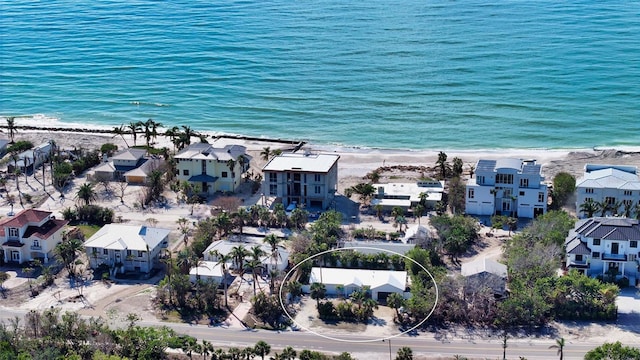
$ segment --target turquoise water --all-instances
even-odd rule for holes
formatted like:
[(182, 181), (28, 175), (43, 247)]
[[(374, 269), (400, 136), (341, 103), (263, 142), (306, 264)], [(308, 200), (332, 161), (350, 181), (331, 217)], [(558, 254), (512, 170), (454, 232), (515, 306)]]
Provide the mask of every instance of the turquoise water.
[(63, 122), (111, 126), (151, 118), (166, 125), (188, 125), (195, 129), (256, 136), (304, 139), (315, 143), (370, 147), (426, 149), (581, 148), (596, 146), (636, 146), (640, 145), (640, 6), (637, 1), (427, 1), (423, 0), (367, 1), (318, 0), (314, 1), (99, 1), (66, 0), (45, 2), (0, 0), (0, 114), (7, 116), (42, 114)]

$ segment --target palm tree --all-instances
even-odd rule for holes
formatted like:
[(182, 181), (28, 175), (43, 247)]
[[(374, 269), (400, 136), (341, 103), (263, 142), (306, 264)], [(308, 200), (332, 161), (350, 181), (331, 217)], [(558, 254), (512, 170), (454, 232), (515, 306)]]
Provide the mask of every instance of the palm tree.
[(556, 339), (556, 344), (549, 347), (549, 349), (557, 349), (557, 355), (559, 355), (559, 359), (562, 360), (563, 360), (563, 351), (565, 344), (565, 339), (561, 337), (562, 338)]
[(279, 238), (274, 234), (270, 234), (264, 238), (263, 242), (271, 246), (271, 257), (275, 264), (273, 268), (277, 268), (278, 260), (279, 257), (280, 259), (280, 253), (278, 247), (278, 246), (282, 241), (283, 240)]
[(405, 299), (400, 294), (396, 293), (391, 293), (387, 298), (387, 305), (392, 308), (396, 311), (396, 318), (399, 322), (401, 317), (399, 309), (405, 305)]
[(281, 356), (282, 360), (293, 360), (296, 358), (297, 352), (290, 346), (286, 346), (288, 347), (284, 348), (281, 354)]
[(404, 346), (406, 347), (401, 347), (398, 351), (395, 359), (398, 360), (413, 360), (413, 353), (411, 348)]
[(261, 356), (262, 360), (264, 360), (266, 354), (267, 355), (271, 350), (271, 346), (265, 342), (261, 340), (256, 343), (256, 344), (253, 349), (254, 354)]
[(243, 268), (245, 256), (247, 256), (247, 251), (243, 246), (239, 245), (237, 245), (232, 248), (229, 254), (232, 258), (235, 266), (237, 270)]
[(418, 203), (414, 208), (413, 213), (414, 211), (414, 216), (417, 218), (419, 226), (420, 224), (420, 220), (425, 211), (425, 207), (422, 204)]
[(217, 265), (221, 267), (223, 275), (224, 291), (225, 305), (228, 309), (228, 276), (229, 272), (227, 267), (227, 263), (232, 260), (232, 256), (228, 254), (223, 255), (216, 250), (213, 251), (217, 254), (210, 253), (218, 259)]
[(231, 220), (232, 218), (234, 224), (238, 229), (240, 235), (243, 235), (243, 227), (245, 226), (246, 222), (250, 218), (251, 214), (248, 212), (246, 208), (242, 207), (240, 207), (237, 211), (231, 214)]
[(316, 300), (317, 306), (318, 308), (320, 299), (324, 299), (326, 295), (326, 286), (321, 283), (315, 282), (311, 284), (310, 289), (310, 294), (311, 298)]
[(350, 297), (351, 301), (357, 304), (359, 310), (360, 310), (366, 297), (366, 295), (364, 291), (360, 289), (351, 293), (349, 297)]
[(254, 297), (256, 294), (256, 288), (258, 276), (259, 272), (261, 271), (263, 267), (261, 261), (258, 259), (253, 258), (244, 264), (244, 270), (251, 273), (253, 280), (253, 287)]
[(587, 200), (580, 205), (580, 212), (584, 213), (585, 214), (587, 218), (591, 218), (600, 208), (600, 203), (593, 201), (593, 199), (589, 198)]
[(169, 138), (172, 143), (174, 147), (174, 152), (179, 142), (175, 140), (179, 139), (179, 133), (180, 131), (178, 126), (174, 126), (170, 129), (167, 129), (164, 134), (165, 136), (169, 137)]
[(270, 157), (272, 154), (270, 148), (271, 147), (264, 147), (262, 151), (260, 153), (261, 158), (265, 161), (268, 161)]
[(117, 126), (113, 128), (112, 132), (114, 133), (114, 137), (116, 136), (120, 136), (125, 143), (125, 144), (128, 148), (129, 146), (124, 136), (127, 132), (126, 132), (124, 124), (119, 125), (121, 126)]
[(602, 200), (604, 201), (598, 202), (598, 208), (600, 212), (600, 216), (604, 217), (608, 211), (612, 209), (612, 204), (610, 204), (607, 200), (607, 199)]
[(626, 200), (623, 204), (624, 208), (623, 212), (623, 216), (626, 218), (630, 218), (633, 210), (633, 202), (630, 200)]
[(76, 194), (77, 198), (83, 201), (85, 205), (89, 205), (91, 202), (96, 200), (97, 198), (97, 194), (93, 188), (93, 184), (89, 183), (85, 183), (80, 187)]
[(7, 124), (7, 128), (9, 132), (10, 144), (14, 144), (15, 143), (14, 139), (16, 131), (17, 133), (17, 128), (15, 124), (15, 117), (8, 117), (6, 118)]
[(449, 164), (447, 162), (447, 154), (441, 151), (438, 155), (438, 158), (436, 162), (436, 166), (439, 168), (442, 179), (445, 179), (449, 168)]
[(136, 146), (137, 138), (137, 134), (141, 129), (141, 124), (143, 124), (139, 121), (137, 122), (130, 122), (128, 126), (129, 129), (134, 141), (134, 146)]

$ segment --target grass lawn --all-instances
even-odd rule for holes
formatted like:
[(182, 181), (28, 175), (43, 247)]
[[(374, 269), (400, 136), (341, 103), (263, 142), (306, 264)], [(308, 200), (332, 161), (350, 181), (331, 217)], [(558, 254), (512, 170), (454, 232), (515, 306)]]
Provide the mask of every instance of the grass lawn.
[(86, 240), (87, 239), (88, 239), (98, 231), (101, 227), (102, 226), (96, 225), (76, 225), (84, 235)]

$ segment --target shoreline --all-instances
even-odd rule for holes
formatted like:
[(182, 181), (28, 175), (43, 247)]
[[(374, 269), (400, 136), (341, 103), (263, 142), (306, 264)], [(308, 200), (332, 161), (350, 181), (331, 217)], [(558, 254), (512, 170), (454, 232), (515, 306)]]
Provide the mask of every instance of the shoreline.
[[(481, 154), (504, 157), (510, 154), (520, 154), (520, 156), (535, 158), (535, 154), (544, 153), (550, 154), (554, 153), (566, 155), (575, 152), (592, 152), (613, 150), (631, 154), (640, 152), (640, 146), (599, 146), (585, 147), (547, 148), (543, 147), (537, 148), (444, 148), (440, 149), (426, 148), (417, 149), (397, 147), (393, 148), (360, 146), (356, 145), (316, 143), (309, 139), (292, 139), (280, 137), (267, 137), (228, 133), (208, 130), (192, 129), (214, 140), (224, 139), (304, 146), (309, 146), (318, 151), (348, 153), (362, 153), (379, 152), (388, 154), (401, 152), (409, 154), (416, 153), (432, 153), (437, 154), (441, 151), (456, 156), (477, 156)], [(56, 118), (36, 115), (32, 116), (16, 116), (16, 130), (38, 132), (83, 133), (99, 135), (114, 135), (113, 128), (120, 125), (113, 125), (83, 124), (67, 122), (63, 122)], [(0, 129), (6, 130), (6, 117), (1, 117), (0, 122)], [(164, 136), (164, 132), (169, 128), (161, 127), (159, 136)], [(51, 123), (43, 126), (43, 122)]]

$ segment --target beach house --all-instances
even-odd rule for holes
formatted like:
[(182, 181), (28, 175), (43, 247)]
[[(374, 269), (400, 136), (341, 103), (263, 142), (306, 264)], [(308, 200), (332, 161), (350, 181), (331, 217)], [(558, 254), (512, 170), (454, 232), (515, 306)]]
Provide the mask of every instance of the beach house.
[[(386, 301), (387, 297), (392, 293), (397, 293), (406, 298), (411, 295), (407, 291), (407, 271), (401, 271), (379, 270), (357, 269), (335, 268), (313, 267), (310, 275), (309, 284), (320, 283), (325, 285), (327, 295), (334, 295), (348, 296), (355, 291), (360, 290), (369, 290), (371, 298), (377, 301)], [(303, 286), (303, 291), (308, 292), (310, 285)]]
[(143, 149), (131, 148), (119, 152), (109, 159), (94, 168), (91, 175), (93, 179), (99, 181), (103, 180), (110, 181), (125, 181), (132, 184), (142, 184), (146, 183), (149, 175), (152, 171), (160, 168), (163, 162), (160, 158), (147, 156), (147, 151)]
[[(638, 176), (637, 167), (633, 166), (586, 164), (583, 176), (576, 181), (576, 212), (580, 218), (584, 218), (595, 215), (603, 216), (608, 215), (618, 215), (628, 217), (635, 216), (640, 209), (640, 177)], [(590, 202), (596, 206), (592, 209), (594, 213), (590, 214), (583, 204)]]
[(427, 209), (435, 209), (436, 204), (443, 199), (444, 187), (444, 181), (432, 180), (423, 180), (413, 183), (397, 183), (373, 184), (373, 187), (377, 190), (370, 204), (373, 206), (379, 205), (383, 207), (383, 210), (388, 211), (398, 206), (404, 210), (411, 208), (423, 200), (424, 200)]
[(55, 144), (52, 140), (41, 144), (33, 148), (20, 153), (7, 164), (8, 172), (13, 173), (18, 169), (22, 173), (31, 174), (41, 165), (49, 159), (55, 150)]
[(63, 239), (63, 230), (68, 221), (55, 219), (51, 212), (33, 209), (26, 209), (13, 216), (8, 217), (0, 220), (0, 240), (2, 243), (0, 258), (6, 263), (10, 262), (20, 264), (24, 262), (39, 259), (44, 263), (48, 263), (53, 256), (53, 250)]
[(535, 160), (525, 160), (510, 158), (495, 160), (488, 160), (482, 159), (477, 162), (475, 169), (475, 177), (469, 179), (466, 186), (465, 201), (466, 213), (470, 215), (489, 216), (497, 214), (516, 217), (533, 218), (547, 212), (548, 189), (541, 172), (541, 165), (537, 164)]
[(476, 292), (485, 287), (491, 289), (495, 297), (501, 297), (506, 294), (507, 272), (507, 266), (496, 261), (485, 257), (479, 257), (481, 258), (461, 264), (461, 275), (465, 277), (465, 292), (469, 293)]
[(85, 241), (84, 246), (92, 268), (96, 268), (104, 264), (113, 270), (126, 271), (149, 272), (158, 266), (159, 255), (162, 249), (168, 247), (170, 230), (139, 225), (107, 224)]
[(239, 145), (227, 145), (222, 148), (217, 148), (205, 143), (192, 144), (175, 155), (176, 166), (178, 171), (177, 178), (181, 181), (187, 181), (201, 192), (211, 195), (217, 192), (235, 192), (241, 181), (242, 175), (249, 169), (251, 157), (246, 154), (246, 147)]
[(274, 197), (286, 207), (304, 206), (308, 209), (328, 209), (333, 203), (338, 183), (338, 161), (341, 156), (334, 154), (316, 154), (306, 151), (302, 153), (285, 153), (275, 156), (269, 160), (262, 170), (264, 174), (262, 188), (264, 196)]
[(626, 218), (594, 217), (578, 221), (570, 232), (565, 242), (566, 254), (566, 266), (569, 270), (574, 269), (591, 277), (608, 275), (617, 278), (624, 277), (628, 278), (631, 284), (637, 284), (640, 267), (640, 227), (639, 220)]

